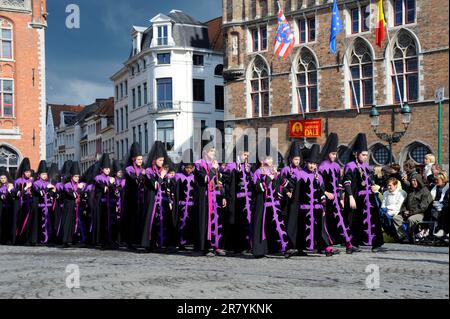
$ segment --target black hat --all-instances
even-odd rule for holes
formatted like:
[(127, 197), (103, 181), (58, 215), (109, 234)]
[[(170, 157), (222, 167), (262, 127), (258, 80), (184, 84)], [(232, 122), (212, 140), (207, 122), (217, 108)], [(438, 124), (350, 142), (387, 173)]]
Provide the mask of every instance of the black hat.
[(308, 148), (304, 148), (303, 155), (304, 153), (304, 158), (305, 162), (314, 163), (315, 163), (319, 164), (321, 161), (320, 150), (320, 146), (317, 144), (313, 144), (311, 148), (309, 150)]
[(17, 171), (17, 178), (21, 178), (26, 171), (31, 171), (31, 166), (29, 158), (24, 158), (21, 163)]
[(82, 176), (81, 179), (84, 182), (88, 184), (93, 184), (94, 182), (95, 177), (97, 176), (100, 168), (99, 167), (99, 163), (97, 162), (90, 166)]
[(43, 173), (48, 173), (48, 169), (47, 164), (45, 160), (41, 160), (38, 167), (37, 174), (38, 175), (42, 174)]
[(366, 134), (364, 133), (359, 133), (355, 139), (352, 149), (353, 152), (359, 152), (357, 153), (368, 151), (368, 147)]
[(58, 166), (56, 163), (52, 163), (50, 168), (48, 171), (48, 178), (49, 182), (53, 184), (57, 184), (60, 180), (60, 176), (58, 168)]
[(164, 165), (170, 165), (171, 161), (168, 155), (164, 145), (161, 141), (155, 141), (155, 142), (148, 156), (147, 163), (147, 167), (151, 167), (154, 160), (158, 159), (159, 158), (164, 158)]
[(0, 167), (0, 176), (6, 176), (7, 180), (10, 181), (10, 175), (8, 171), (5, 167)]
[(110, 175), (115, 176), (119, 171), (123, 171), (123, 165), (120, 161), (116, 159), (117, 160), (113, 160), (112, 169), (112, 174)]
[(99, 162), (100, 169), (108, 168), (112, 168), (111, 161), (108, 154), (103, 154)]
[(292, 142), (288, 151), (286, 155), (286, 164), (289, 165), (291, 160), (295, 157), (302, 157), (302, 151), (300, 142), (296, 141)]
[(132, 144), (130, 150), (128, 154), (126, 165), (130, 167), (133, 163), (133, 158), (135, 158), (139, 156), (143, 156), (140, 145), (140, 144), (136, 142)]
[(338, 150), (338, 146), (339, 142), (338, 139), (338, 135), (335, 133), (330, 133), (322, 149), (321, 155), (322, 161), (327, 159), (327, 158), (330, 153), (337, 152)]
[(72, 161), (70, 160), (66, 160), (68, 161), (65, 161), (61, 170), (61, 175), (64, 176), (69, 176), (70, 174), (70, 169), (72, 165)]
[(70, 170), (70, 176), (81, 175), (81, 172), (78, 161), (73, 161)]

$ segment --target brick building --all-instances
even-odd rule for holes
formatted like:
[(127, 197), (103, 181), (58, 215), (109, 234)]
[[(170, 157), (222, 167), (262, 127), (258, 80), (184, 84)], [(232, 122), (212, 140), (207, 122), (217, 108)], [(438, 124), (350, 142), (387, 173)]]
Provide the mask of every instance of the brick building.
[(15, 170), (23, 157), (29, 157), (33, 167), (37, 167), (39, 160), (46, 158), (46, 144), (45, 131), (46, 110), (45, 79), (45, 54), (46, 4), (46, 0), (0, 0), (0, 166), (7, 166), (11, 171)]
[[(381, 116), (379, 131), (391, 132), (392, 108), (396, 108), (395, 127), (397, 131), (403, 130), (400, 111), (400, 100), (395, 79), (394, 72), (398, 75), (401, 99), (407, 101), (412, 110), (412, 119), (406, 134), (393, 149), (393, 158), (401, 163), (410, 158), (421, 164), (425, 153), (438, 151), (438, 108), (434, 101), (435, 89), (442, 87), (449, 91), (449, 47), (448, 24), (449, 2), (436, 0), (384, 0), (384, 8), (391, 45), (386, 38), (381, 48), (375, 45), (375, 23), (377, 19), (377, 1), (362, 0), (358, 1), (337, 1), (344, 28), (337, 36), (337, 55), (331, 54), (329, 48), (332, 0), (315, 1), (279, 0), (295, 35), (296, 43), (290, 59), (284, 60), (273, 55), (277, 25), (277, 0), (223, 0), (223, 28), (226, 50), (224, 76), (226, 80), (225, 93), (225, 128), (268, 127), (278, 128), (280, 154), (285, 154), (289, 144), (289, 120), (302, 118), (300, 107), (300, 95), (307, 119), (317, 118), (322, 121), (321, 138), (307, 140), (311, 143), (323, 143), (328, 133), (335, 132), (340, 135), (341, 151), (358, 132), (367, 132), (372, 164), (386, 164), (389, 159), (389, 149), (376, 137), (371, 128), (369, 114), (371, 107), (375, 104)], [(443, 162), (448, 168), (448, 98), (443, 101)], [(361, 108), (358, 114), (357, 105)]]

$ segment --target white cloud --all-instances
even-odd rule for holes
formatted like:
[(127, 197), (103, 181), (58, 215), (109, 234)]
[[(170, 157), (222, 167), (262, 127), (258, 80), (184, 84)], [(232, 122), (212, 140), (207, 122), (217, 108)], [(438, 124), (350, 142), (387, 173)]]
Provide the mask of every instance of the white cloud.
[(53, 77), (49, 82), (47, 88), (47, 99), (48, 103), (59, 104), (83, 104), (87, 105), (95, 102), (95, 98), (107, 98), (113, 95), (113, 86), (108, 84), (78, 79), (70, 79), (57, 77)]

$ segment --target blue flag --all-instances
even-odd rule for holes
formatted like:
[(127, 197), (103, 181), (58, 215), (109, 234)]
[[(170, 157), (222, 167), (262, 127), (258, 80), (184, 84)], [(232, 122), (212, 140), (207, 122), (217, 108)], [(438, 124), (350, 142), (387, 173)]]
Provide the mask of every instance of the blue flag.
[(333, 6), (331, 23), (330, 38), (330, 51), (334, 54), (336, 54), (336, 38), (338, 33), (342, 32), (343, 28), (343, 23), (341, 18), (339, 14), (339, 11), (337, 5), (336, 0), (334, 0)]

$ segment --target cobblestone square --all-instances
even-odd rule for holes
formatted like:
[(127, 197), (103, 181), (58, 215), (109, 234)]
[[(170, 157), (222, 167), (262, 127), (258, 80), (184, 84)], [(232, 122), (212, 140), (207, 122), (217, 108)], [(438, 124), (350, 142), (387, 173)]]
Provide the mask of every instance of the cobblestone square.
[[(240, 257), (195, 257), (188, 252), (183, 254), (132, 253), (125, 251), (105, 251), (75, 248), (66, 250), (42, 247), (20, 247), (0, 246), (0, 298), (30, 298), (35, 299), (68, 298), (83, 299), (110, 298), (169, 299), (173, 298), (236, 299), (246, 298), (255, 299), (348, 298), (418, 298), (422, 299), (449, 298), (449, 247), (434, 247), (387, 244), (388, 251), (376, 254), (367, 249), (352, 255), (341, 254), (329, 258), (313, 254), (307, 257), (297, 257), (287, 260), (279, 256), (263, 259), (255, 259)], [(80, 273), (80, 289), (70, 289), (66, 287), (66, 267), (71, 264), (78, 265)], [(370, 265), (379, 266), (380, 288), (371, 290), (366, 287), (366, 268)]]

